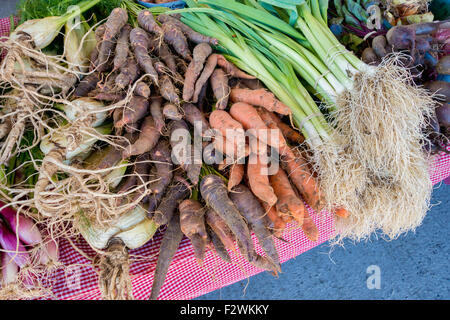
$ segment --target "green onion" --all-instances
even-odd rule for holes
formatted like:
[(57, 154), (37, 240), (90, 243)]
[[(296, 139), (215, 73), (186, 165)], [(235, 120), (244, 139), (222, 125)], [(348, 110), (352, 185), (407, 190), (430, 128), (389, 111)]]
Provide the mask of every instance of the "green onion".
[[(295, 72), (288, 60), (276, 54), (272, 53), (266, 47), (267, 41), (258, 33), (262, 28), (256, 28), (228, 13), (216, 9), (200, 7), (192, 0), (186, 1), (190, 8), (172, 11), (175, 13), (182, 13), (182, 21), (198, 32), (217, 38), (220, 44), (218, 49), (223, 51), (231, 61), (244, 71), (257, 77), (284, 103), (291, 107), (295, 123), (299, 126), (305, 136), (312, 145), (322, 144), (321, 138), (326, 140), (330, 137), (328, 125), (319, 109), (307, 91), (295, 76)], [(273, 22), (275, 17), (271, 16), (266, 26)], [(245, 35), (250, 34), (254, 36), (250, 39)], [(245, 16), (252, 16), (251, 10)], [(224, 1), (214, 1), (215, 5)], [(279, 29), (282, 24), (277, 24)], [(200, 1), (206, 3), (210, 1)]]

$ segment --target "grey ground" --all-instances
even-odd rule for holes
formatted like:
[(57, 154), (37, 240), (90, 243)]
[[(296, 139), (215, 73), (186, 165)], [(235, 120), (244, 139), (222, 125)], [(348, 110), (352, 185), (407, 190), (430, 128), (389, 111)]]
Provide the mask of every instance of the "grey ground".
[(0, 0), (0, 17), (3, 17), (8, 16), (15, 12), (16, 4), (16, 3), (20, 2), (17, 0)]
[[(450, 299), (449, 263), (450, 241), (449, 233), (450, 223), (450, 186), (442, 185), (434, 190), (432, 202), (436, 205), (430, 210), (423, 223), (414, 233), (410, 233), (394, 241), (374, 240), (367, 242), (355, 244), (347, 242), (343, 248), (339, 247), (331, 251), (328, 244), (321, 245), (281, 265), (284, 272), (277, 278), (267, 273), (262, 273), (250, 278), (197, 298), (198, 300), (221, 299), (330, 299)], [(380, 289), (368, 289), (367, 280), (372, 273), (367, 273), (367, 268), (374, 265), (380, 268)], [(16, 0), (0, 0), (0, 17), (8, 16), (14, 12)]]
[[(284, 272), (277, 279), (268, 273), (261, 273), (251, 278), (223, 288), (197, 298), (198, 300), (221, 299), (278, 299), (287, 300), (310, 299), (412, 299), (437, 300), (450, 298), (449, 255), (450, 251), (449, 236), (450, 214), (450, 186), (443, 185), (434, 190), (432, 201), (435, 205), (428, 213), (423, 223), (416, 231), (389, 242), (380, 239), (356, 244), (347, 241), (343, 248), (337, 246), (332, 252), (329, 244), (323, 244), (281, 265)], [(367, 289), (367, 279), (373, 272), (367, 273), (367, 268), (373, 265), (378, 266), (380, 271), (380, 289)]]

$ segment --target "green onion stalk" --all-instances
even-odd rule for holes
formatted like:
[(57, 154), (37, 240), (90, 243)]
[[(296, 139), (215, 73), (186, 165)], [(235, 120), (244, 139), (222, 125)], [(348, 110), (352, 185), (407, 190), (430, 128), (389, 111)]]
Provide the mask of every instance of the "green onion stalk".
[[(226, 57), (244, 71), (257, 77), (284, 103), (291, 107), (293, 119), (308, 140), (313, 145), (318, 145), (329, 138), (329, 127), (323, 115), (311, 96), (295, 76), (295, 71), (286, 59), (277, 56), (266, 49), (267, 43), (259, 36), (260, 44), (253, 41), (254, 46), (249, 44), (250, 39), (246, 39), (244, 35), (237, 30), (240, 28), (257, 35), (241, 21), (232, 16), (217, 10), (206, 8), (197, 9), (183, 9), (172, 12), (183, 12), (182, 21), (198, 32), (218, 39), (220, 44), (217, 49), (223, 51)], [(284, 29), (296, 36), (301, 37), (299, 33), (292, 28), (288, 26)], [(193, 1), (188, 1), (189, 5), (194, 6)], [(216, 15), (220, 16), (221, 20), (215, 19)], [(261, 54), (261, 50), (268, 55)], [(227, 24), (222, 21), (227, 21)]]
[[(347, 236), (357, 241), (366, 238), (379, 229), (391, 239), (420, 225), (428, 209), (432, 186), (429, 176), (427, 156), (422, 151), (423, 144), (428, 140), (421, 134), (434, 107), (430, 94), (426, 90), (415, 85), (409, 71), (400, 64), (402, 55), (394, 54), (376, 67), (367, 65), (341, 44), (327, 27), (327, 0), (241, 0), (187, 0), (188, 8), (172, 11), (183, 14), (181, 20), (195, 30), (219, 40), (218, 50), (243, 70), (259, 78), (280, 100), (291, 108), (295, 124), (302, 130), (313, 153), (312, 162), (317, 172), (321, 187), (321, 192), (329, 210), (342, 207), (351, 213), (348, 219), (336, 218), (336, 227), (339, 241)], [(319, 108), (311, 95), (315, 95), (322, 102)]]

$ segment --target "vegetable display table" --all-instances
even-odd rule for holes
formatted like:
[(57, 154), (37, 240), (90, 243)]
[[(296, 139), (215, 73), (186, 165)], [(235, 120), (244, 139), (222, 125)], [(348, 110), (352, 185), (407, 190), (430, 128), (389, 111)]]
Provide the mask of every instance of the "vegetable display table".
[[(225, 263), (216, 255), (214, 251), (208, 250), (205, 257), (203, 267), (199, 266), (194, 257), (193, 247), (188, 239), (184, 238), (170, 267), (159, 297), (161, 299), (191, 299), (231, 284), (264, 271), (251, 265), (238, 253), (230, 253), (233, 263)], [(64, 239), (60, 243), (60, 262), (67, 267), (57, 269), (47, 281), (47, 285), (52, 288), (53, 294), (49, 299), (100, 299), (101, 295), (97, 285), (97, 274), (90, 260), (75, 250), (70, 242)], [(133, 294), (136, 299), (147, 299), (150, 294), (153, 278), (153, 272), (156, 266), (158, 252), (163, 230), (160, 231), (145, 245), (138, 249), (130, 251), (131, 275), (133, 290)], [(310, 213), (320, 232), (319, 241), (313, 242), (306, 238), (300, 228), (293, 227), (284, 233), (285, 242), (275, 239), (281, 263), (291, 259), (316, 246), (329, 240), (334, 235), (333, 216), (328, 213), (315, 214)], [(450, 176), (450, 155), (440, 154), (433, 157), (430, 175), (434, 185)], [(89, 257), (93, 259), (96, 254), (83, 239), (73, 239), (72, 243)], [(10, 28), (10, 18), (0, 19), (0, 36), (8, 35)], [(264, 254), (255, 237), (253, 237), (256, 249), (259, 254)]]

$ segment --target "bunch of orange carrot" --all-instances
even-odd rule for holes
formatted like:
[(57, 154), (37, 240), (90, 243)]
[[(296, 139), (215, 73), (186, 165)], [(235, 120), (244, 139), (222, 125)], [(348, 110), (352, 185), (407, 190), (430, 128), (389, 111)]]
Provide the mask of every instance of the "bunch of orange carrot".
[[(254, 80), (252, 85), (247, 79), (246, 83), (254, 87), (251, 89), (240, 80), (230, 91), (231, 106), (228, 111), (222, 110), (214, 110), (209, 117), (209, 121), (212, 128), (216, 129), (223, 134), (226, 147), (232, 143), (226, 141), (231, 132), (238, 130), (245, 130), (257, 140), (243, 145), (244, 155), (247, 159), (247, 163), (235, 157), (234, 159), (226, 158), (227, 163), (218, 167), (228, 174), (228, 190), (232, 192), (234, 187), (245, 180), (254, 195), (260, 200), (273, 224), (273, 228), (277, 236), (281, 236), (288, 223), (295, 221), (303, 230), (306, 236), (314, 242), (318, 237), (318, 231), (308, 212), (305, 203), (309, 205), (315, 211), (320, 212), (323, 207), (319, 186), (308, 163), (306, 152), (300, 149), (304, 139), (300, 133), (288, 124), (290, 112), (289, 108), (276, 99), (273, 94), (262, 88), (254, 88), (260, 84)], [(271, 172), (268, 167), (267, 157), (268, 147), (279, 155), (279, 167)], [(343, 218), (349, 214), (344, 209), (340, 208), (334, 212)], [(239, 148), (234, 139), (234, 149)], [(269, 130), (275, 130), (272, 136)]]

